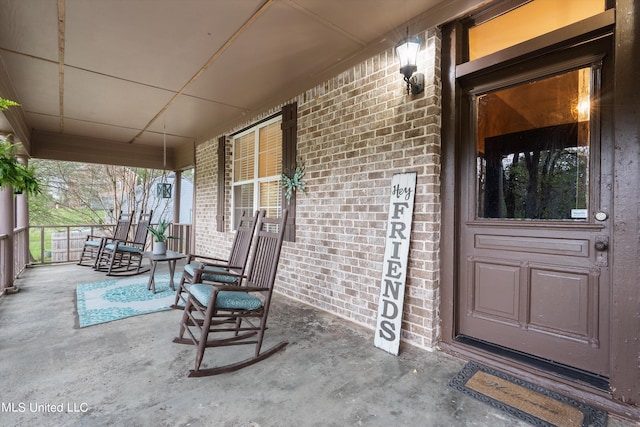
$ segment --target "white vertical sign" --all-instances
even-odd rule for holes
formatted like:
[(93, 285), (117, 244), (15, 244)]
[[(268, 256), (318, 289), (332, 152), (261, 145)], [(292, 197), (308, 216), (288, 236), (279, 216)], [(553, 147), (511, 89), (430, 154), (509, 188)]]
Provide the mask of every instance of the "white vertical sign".
[(417, 175), (416, 171), (408, 173), (394, 174), (392, 178), (390, 202), (387, 226), (385, 250), (382, 273), (377, 322), (374, 341), (375, 346), (397, 356), (399, 351), (400, 337), (407, 268)]

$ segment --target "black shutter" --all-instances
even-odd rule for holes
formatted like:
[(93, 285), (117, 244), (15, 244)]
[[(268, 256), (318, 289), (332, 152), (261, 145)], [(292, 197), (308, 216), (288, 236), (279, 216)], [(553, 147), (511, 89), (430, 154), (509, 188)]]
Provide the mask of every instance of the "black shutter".
[[(297, 154), (297, 103), (293, 103), (284, 106), (282, 110), (282, 163), (283, 171), (291, 172), (295, 171)], [(288, 209), (288, 215), (285, 233), (284, 240), (293, 242), (295, 241), (296, 193), (293, 192), (289, 203), (286, 198), (283, 188), (281, 198), (283, 208)]]
[(217, 173), (217, 203), (216, 226), (216, 230), (219, 232), (225, 232), (225, 223), (224, 225), (225, 218), (224, 214), (226, 201), (225, 196), (225, 169), (226, 147), (226, 137), (222, 136), (218, 140), (217, 164), (218, 168)]

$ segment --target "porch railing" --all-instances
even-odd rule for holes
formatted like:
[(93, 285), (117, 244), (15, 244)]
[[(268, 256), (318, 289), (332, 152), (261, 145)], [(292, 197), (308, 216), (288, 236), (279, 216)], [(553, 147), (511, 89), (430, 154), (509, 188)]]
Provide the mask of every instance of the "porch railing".
[[(36, 226), (22, 227), (14, 229), (13, 250), (13, 279), (10, 275), (8, 261), (4, 258), (9, 249), (10, 240), (8, 235), (0, 234), (0, 295), (5, 292), (27, 265), (49, 264), (71, 262), (78, 261), (87, 235), (112, 235), (114, 225), (95, 225), (53, 226)], [(170, 235), (178, 237), (168, 241), (168, 249), (188, 254), (191, 250), (191, 224), (171, 224)], [(148, 245), (150, 248), (150, 239)]]
[[(28, 230), (29, 242), (29, 250), (24, 252), (29, 258), (27, 263), (32, 265), (61, 263), (78, 261), (80, 257), (87, 235), (102, 236), (112, 236), (115, 225), (88, 224), (87, 225), (53, 226), (29, 226)], [(185, 253), (189, 252), (191, 245), (191, 224), (171, 224), (170, 234), (179, 238), (170, 240), (168, 245), (169, 249)], [(147, 248), (151, 247), (151, 235), (148, 236)]]
[(4, 290), (5, 288), (9, 287), (10, 281), (6, 274), (7, 270), (7, 266), (5, 264), (5, 254), (7, 251), (7, 247), (9, 243), (9, 237), (5, 234), (0, 234), (0, 295)]
[(176, 237), (175, 239), (169, 239), (167, 247), (170, 250), (183, 253), (188, 253), (192, 251), (191, 238), (191, 224), (171, 224), (169, 232), (169, 235)]
[(22, 272), (29, 262), (28, 233), (28, 227), (21, 227), (14, 230), (14, 246), (13, 250), (14, 266), (14, 272), (15, 278)]

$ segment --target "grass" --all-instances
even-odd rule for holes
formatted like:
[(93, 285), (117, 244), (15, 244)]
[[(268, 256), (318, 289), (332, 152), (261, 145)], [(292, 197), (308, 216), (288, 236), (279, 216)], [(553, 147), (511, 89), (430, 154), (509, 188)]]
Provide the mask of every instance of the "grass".
[[(67, 261), (66, 256), (66, 248), (67, 232), (70, 232), (72, 256), (73, 258), (73, 249), (77, 248), (81, 249), (86, 238), (84, 236), (91, 232), (91, 228), (84, 225), (86, 221), (85, 217), (72, 210), (61, 208), (56, 210), (57, 225), (48, 225), (44, 226), (34, 225), (30, 225), (29, 236), (29, 247), (33, 262), (40, 263), (46, 263), (63, 261)], [(107, 234), (112, 231), (110, 227), (106, 227)], [(94, 234), (100, 230), (94, 229)], [(84, 233), (78, 233), (81, 229)]]

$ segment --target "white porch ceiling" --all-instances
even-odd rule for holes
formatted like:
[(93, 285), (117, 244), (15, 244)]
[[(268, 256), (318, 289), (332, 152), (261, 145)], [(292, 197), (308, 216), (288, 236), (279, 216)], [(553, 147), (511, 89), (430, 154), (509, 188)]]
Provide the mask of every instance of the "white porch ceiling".
[[(147, 164), (160, 160), (164, 137), (171, 152), (172, 167), (186, 166), (189, 160), (175, 160), (174, 154), (180, 151), (192, 152), (194, 145), (209, 139), (261, 111), (286, 100), (358, 62), (393, 45), (404, 36), (407, 25), (416, 32), (478, 3), (471, 0), (59, 0), (2, 0), (0, 11), (0, 96), (18, 101), (22, 110), (5, 113), (7, 120), (0, 120), (1, 131), (14, 131), (24, 142), (28, 152), (36, 157), (65, 158), (65, 150), (80, 150), (67, 158), (81, 159), (82, 151), (110, 153), (97, 158), (105, 162), (140, 163), (133, 157), (127, 158), (127, 146), (140, 145), (148, 148)], [(60, 145), (68, 137), (74, 144)], [(90, 158), (97, 162), (95, 153)]]

